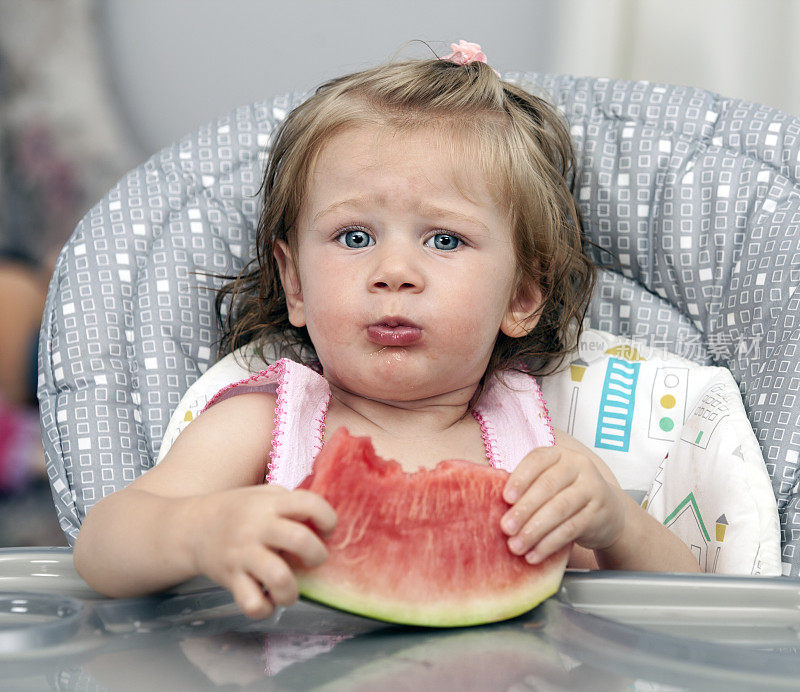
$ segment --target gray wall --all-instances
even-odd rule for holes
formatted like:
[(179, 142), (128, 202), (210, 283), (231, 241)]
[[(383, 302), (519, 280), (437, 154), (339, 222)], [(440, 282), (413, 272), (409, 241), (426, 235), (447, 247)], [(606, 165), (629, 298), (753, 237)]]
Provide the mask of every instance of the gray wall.
[(800, 111), (800, 0), (480, 0), (57, 0), (0, 0), (0, 53), (5, 59), (11, 90), (0, 94), (0, 127), (17, 134), (36, 122), (46, 123), (62, 156), (72, 164), (85, 191), (86, 208), (104, 194), (119, 176), (168, 143), (236, 106), (293, 89), (309, 90), (327, 78), (386, 60), (398, 52), (406, 56), (428, 55), (430, 49), (412, 39), (426, 40), (439, 55), (448, 51), (450, 42), (462, 38), (482, 43), (495, 69), (555, 72), (692, 85), (772, 105), (796, 115)]
[(449, 43), (462, 39), (481, 43), (492, 65), (499, 71), (516, 69), (547, 70), (555, 68), (554, 26), (558, 5), (548, 0), (342, 0), (338, 1), (214, 0), (108, 0), (98, 5), (98, 15), (110, 84), (138, 147), (149, 154), (200, 124), (239, 105), (293, 89), (310, 89), (325, 79), (360, 69), (391, 58), (399, 50), (403, 56), (416, 57), (432, 54), (427, 46), (407, 42), (416, 39), (427, 41), (439, 55), (449, 53)]

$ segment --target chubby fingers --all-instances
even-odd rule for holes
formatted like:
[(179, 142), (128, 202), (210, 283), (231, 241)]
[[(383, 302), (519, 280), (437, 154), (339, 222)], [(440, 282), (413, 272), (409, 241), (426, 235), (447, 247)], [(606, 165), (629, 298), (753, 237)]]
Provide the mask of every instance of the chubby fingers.
[(297, 582), (290, 568), (282, 558), (269, 550), (263, 550), (251, 555), (243, 569), (231, 577), (229, 588), (238, 607), (247, 617), (256, 619), (269, 617), (274, 611), (276, 605), (288, 606), (296, 601), (298, 595)]
[[(501, 519), (501, 528), (509, 537), (509, 548), (513, 553), (521, 555), (526, 553), (544, 536), (562, 521), (580, 510), (586, 501), (579, 489), (571, 487), (579, 474), (574, 465), (564, 462), (563, 452), (557, 447), (541, 447), (534, 450), (521, 462), (510, 476), (505, 486), (503, 496), (512, 506)], [(552, 552), (566, 544), (570, 539), (555, 547)]]
[(321, 495), (305, 490), (296, 490), (281, 496), (275, 507), (275, 513), (283, 517), (299, 522), (310, 522), (322, 536), (328, 536), (334, 529), (337, 523), (337, 516), (334, 509)]
[(246, 572), (239, 572), (231, 578), (230, 582), (227, 586), (240, 610), (248, 617), (254, 619), (261, 619), (269, 617), (274, 611), (275, 605), (269, 597), (259, 581)]
[(282, 492), (275, 489), (270, 520), (260, 525), (254, 524), (246, 534), (250, 536), (233, 555), (229, 571), (229, 586), (240, 609), (249, 617), (256, 619), (271, 616), (276, 605), (288, 606), (297, 600), (299, 593), (293, 567), (313, 568), (323, 563), (329, 553), (319, 534), (328, 535), (334, 530), (337, 520), (335, 510), (320, 496), (306, 491)]
[(525, 524), (518, 533), (509, 539), (509, 548), (514, 554), (523, 555), (528, 562), (534, 564), (539, 563), (555, 552), (579, 538), (586, 530), (591, 518), (590, 498), (585, 489), (573, 485), (567, 488), (537, 511)]
[(277, 517), (262, 529), (259, 542), (266, 547), (275, 551), (285, 556), (293, 567), (313, 568), (323, 563), (328, 556), (328, 551), (322, 539), (310, 528), (304, 523), (281, 517)]
[(504, 499), (510, 504), (516, 503), (538, 477), (546, 470), (558, 462), (561, 457), (561, 449), (555, 446), (550, 447), (539, 447), (534, 449), (521, 461), (510, 475), (504, 487), (503, 494)]
[(297, 600), (299, 594), (296, 580), (292, 571), (285, 561), (274, 552), (264, 549), (251, 554), (241, 570), (232, 576), (230, 585), (235, 601), (244, 614), (253, 619), (266, 618), (272, 614), (276, 605), (289, 606)]

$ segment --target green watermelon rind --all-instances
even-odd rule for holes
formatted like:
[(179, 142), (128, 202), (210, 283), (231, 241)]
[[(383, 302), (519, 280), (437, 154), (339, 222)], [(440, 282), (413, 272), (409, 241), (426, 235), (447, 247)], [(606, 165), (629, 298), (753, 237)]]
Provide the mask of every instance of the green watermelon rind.
[[(300, 593), (304, 599), (357, 615), (395, 624), (431, 627), (464, 627), (497, 622), (513, 618), (528, 612), (560, 590), (563, 574), (563, 567), (544, 577), (537, 571), (534, 585), (524, 585), (505, 594), (494, 594), (488, 584), (485, 597), (473, 602), (443, 603), (438, 607), (434, 607), (428, 602), (416, 604), (404, 602), (391, 603), (384, 598), (373, 598), (363, 593), (355, 593), (324, 580), (315, 579), (311, 574), (298, 573), (297, 578)], [(566, 562), (566, 555), (561, 561)]]

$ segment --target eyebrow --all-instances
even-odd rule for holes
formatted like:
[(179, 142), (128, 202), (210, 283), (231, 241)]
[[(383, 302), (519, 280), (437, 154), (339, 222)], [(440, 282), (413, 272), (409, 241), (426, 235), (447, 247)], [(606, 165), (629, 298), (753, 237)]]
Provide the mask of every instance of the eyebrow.
[[(445, 218), (453, 218), (479, 226), (488, 232), (487, 226), (480, 220), (470, 215), (421, 202), (413, 210), (423, 217), (438, 219)], [(361, 196), (347, 199), (335, 202), (316, 214), (312, 221), (315, 224), (321, 218), (327, 214), (345, 206), (362, 207), (370, 203), (376, 203), (381, 204), (385, 202), (385, 197), (378, 195), (363, 195)]]

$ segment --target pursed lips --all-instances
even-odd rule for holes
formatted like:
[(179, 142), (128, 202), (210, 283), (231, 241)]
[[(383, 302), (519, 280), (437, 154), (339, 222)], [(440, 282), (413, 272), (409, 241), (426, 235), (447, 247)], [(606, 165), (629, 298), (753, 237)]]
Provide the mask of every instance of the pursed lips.
[(411, 321), (401, 317), (386, 316), (367, 327), (367, 336), (370, 341), (381, 346), (408, 346), (420, 340), (422, 336), (422, 328)]

